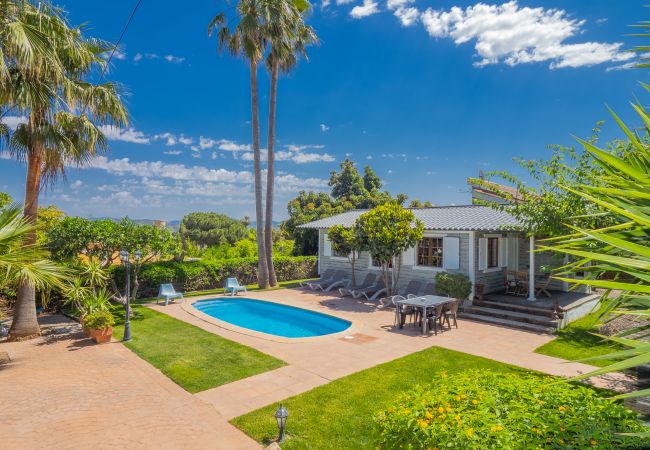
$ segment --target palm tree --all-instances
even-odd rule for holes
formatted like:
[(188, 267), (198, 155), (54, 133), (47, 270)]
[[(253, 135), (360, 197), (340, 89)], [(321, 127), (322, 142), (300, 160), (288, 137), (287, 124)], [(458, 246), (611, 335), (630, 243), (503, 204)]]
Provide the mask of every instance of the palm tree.
[(306, 45), (317, 42), (317, 38), (313, 29), (304, 23), (302, 14), (309, 10), (310, 4), (305, 0), (276, 0), (275, 7), (282, 10), (278, 15), (287, 19), (282, 23), (277, 24), (271, 22), (267, 34), (270, 45), (270, 50), (267, 57), (266, 64), (270, 74), (269, 117), (267, 148), (267, 183), (264, 239), (270, 286), (277, 286), (277, 277), (273, 264), (273, 209), (274, 187), (274, 157), (277, 93), (277, 85), (280, 71), (287, 73), (296, 65), (298, 56), (302, 55), (306, 57)]
[[(8, 150), (16, 159), (27, 162), (27, 174), (23, 215), (28, 222), (35, 223), (38, 211), (38, 199), (41, 189), (60, 178), (65, 178), (65, 167), (71, 165), (82, 166), (107, 148), (106, 139), (95, 123), (126, 124), (127, 114), (115, 84), (107, 83), (95, 86), (84, 80), (86, 76), (105, 64), (102, 55), (113, 47), (109, 44), (83, 36), (83, 28), (71, 28), (60, 10), (42, 2), (37, 9), (25, 1), (25, 6), (17, 15), (17, 20), (46, 37), (46, 42), (51, 51), (38, 53), (31, 60), (3, 51), (3, 64), (7, 71), (0, 84), (0, 104), (6, 109), (12, 109), (27, 116), (27, 123), (19, 125), (9, 139)], [(35, 311), (35, 284), (22, 281), (18, 287), (18, 295), (9, 339), (22, 339), (40, 334)], [(26, 235), (25, 243), (27, 247), (35, 245), (36, 233), (32, 231)]]
[(208, 27), (208, 36), (217, 31), (218, 47), (219, 54), (225, 50), (233, 56), (242, 56), (248, 61), (250, 69), (250, 78), (252, 117), (251, 123), (252, 129), (252, 142), (254, 158), (254, 177), (256, 220), (256, 233), (258, 252), (258, 283), (261, 288), (268, 288), (269, 277), (264, 234), (264, 215), (262, 189), (259, 110), (257, 70), (259, 63), (264, 56), (268, 43), (269, 30), (282, 29), (287, 20), (282, 16), (283, 10), (277, 7), (279, 0), (240, 0), (236, 6), (237, 22), (231, 30), (228, 26), (228, 21), (225, 13), (221, 12), (213, 18)]
[(25, 245), (24, 243), (28, 236), (35, 231), (35, 226), (25, 218), (20, 216), (21, 208), (17, 205), (10, 205), (0, 211), (0, 285), (7, 284), (28, 284), (37, 289), (43, 289), (60, 284), (66, 274), (65, 270), (46, 259), (47, 252), (37, 245)]

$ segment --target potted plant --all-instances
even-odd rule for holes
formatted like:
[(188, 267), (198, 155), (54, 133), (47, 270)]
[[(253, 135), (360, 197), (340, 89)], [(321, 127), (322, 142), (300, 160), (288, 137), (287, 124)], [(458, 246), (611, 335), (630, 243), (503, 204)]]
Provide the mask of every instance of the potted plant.
[(115, 322), (113, 315), (107, 311), (98, 311), (93, 313), (89, 314), (84, 317), (84, 325), (88, 331), (89, 336), (98, 344), (109, 342), (112, 336), (113, 326)]

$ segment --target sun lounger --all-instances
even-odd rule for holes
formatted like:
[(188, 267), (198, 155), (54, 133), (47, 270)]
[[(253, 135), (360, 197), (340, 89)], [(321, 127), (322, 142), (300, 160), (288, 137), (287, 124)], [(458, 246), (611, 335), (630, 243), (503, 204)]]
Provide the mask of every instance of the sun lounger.
[(407, 294), (407, 298), (411, 298), (420, 296), (429, 295), (436, 295), (435, 283), (434, 282), (430, 282), (425, 285), (423, 289), (416, 293), (409, 293)]
[(339, 293), (343, 296), (353, 296), (352, 291), (356, 289), (362, 289), (367, 288), (374, 285), (376, 281), (376, 274), (368, 273), (362, 283), (358, 286), (352, 286), (339, 288)]
[(311, 285), (313, 290), (317, 290), (319, 289), (324, 292), (327, 292), (337, 287), (343, 286), (349, 284), (350, 282), (349, 278), (345, 270), (337, 270), (331, 280), (319, 283), (315, 283)]
[(230, 293), (232, 297), (233, 296), (237, 294), (237, 292), (246, 292), (246, 287), (238, 282), (237, 278), (228, 278), (224, 287), (224, 294)]
[(366, 288), (352, 290), (352, 294), (354, 298), (364, 297), (368, 300), (374, 300), (380, 295), (386, 293), (385, 283), (381, 274), (373, 285)]
[(318, 280), (312, 280), (299, 282), (299, 285), (301, 288), (308, 287), (311, 289), (310, 284), (332, 279), (333, 276), (335, 272), (333, 269), (327, 269), (326, 271), (322, 273), (320, 279)]
[(157, 303), (163, 297), (165, 301), (165, 306), (167, 306), (170, 300), (178, 298), (179, 299), (183, 299), (183, 294), (179, 292), (176, 292), (172, 284), (169, 283), (165, 284), (161, 284), (159, 289), (159, 293), (157, 299)]

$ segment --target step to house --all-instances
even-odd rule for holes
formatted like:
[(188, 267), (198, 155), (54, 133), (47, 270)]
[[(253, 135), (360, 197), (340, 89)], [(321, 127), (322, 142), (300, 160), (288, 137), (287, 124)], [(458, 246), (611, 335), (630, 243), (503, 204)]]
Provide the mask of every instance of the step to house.
[(557, 328), (557, 321), (548, 316), (543, 316), (521, 312), (495, 308), (490, 308), (482, 306), (468, 306), (463, 308), (463, 312), (477, 315), (494, 317), (514, 321), (533, 324), (548, 327)]
[(480, 300), (473, 300), (473, 306), (477, 306), (518, 312), (547, 317), (553, 319), (555, 313), (554, 308), (550, 307), (533, 306), (510, 303), (506, 303), (487, 300), (478, 301)]
[(468, 313), (464, 312), (459, 312), (458, 317), (464, 319), (482, 322), (524, 330), (539, 333), (552, 334), (557, 330), (555, 328), (512, 320), (503, 319), (495, 317)]

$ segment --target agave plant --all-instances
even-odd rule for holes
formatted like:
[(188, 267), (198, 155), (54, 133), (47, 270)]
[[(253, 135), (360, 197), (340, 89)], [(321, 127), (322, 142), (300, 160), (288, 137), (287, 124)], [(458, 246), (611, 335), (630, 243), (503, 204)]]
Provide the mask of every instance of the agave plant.
[[(595, 186), (583, 186), (572, 191), (597, 205), (615, 220), (615, 224), (597, 229), (586, 229), (570, 226), (575, 233), (547, 240), (542, 248), (572, 256), (573, 261), (556, 278), (561, 280), (605, 289), (604, 299), (611, 300), (602, 317), (617, 314), (628, 314), (640, 316), (650, 316), (650, 147), (645, 138), (632, 131), (610, 110), (612, 115), (626, 135), (632, 145), (633, 151), (624, 155), (616, 155), (589, 142), (580, 140), (585, 149), (603, 170), (601, 183)], [(574, 378), (580, 379), (650, 363), (650, 343), (617, 337), (610, 337), (614, 341), (625, 345), (631, 348), (606, 355), (580, 360), (584, 362), (607, 359), (617, 359), (616, 363)], [(650, 115), (637, 103), (633, 107), (645, 126), (645, 137), (650, 131)], [(650, 388), (617, 397), (650, 396)], [(586, 276), (582, 279), (567, 278), (568, 273), (583, 272)], [(611, 296), (612, 290), (620, 291), (619, 295)]]

